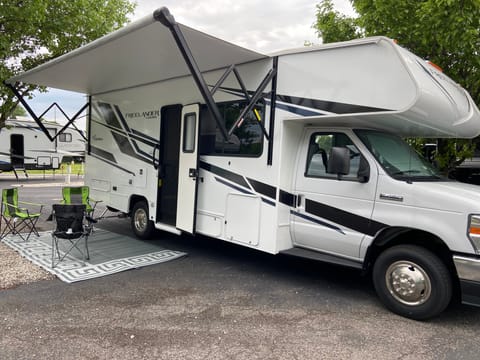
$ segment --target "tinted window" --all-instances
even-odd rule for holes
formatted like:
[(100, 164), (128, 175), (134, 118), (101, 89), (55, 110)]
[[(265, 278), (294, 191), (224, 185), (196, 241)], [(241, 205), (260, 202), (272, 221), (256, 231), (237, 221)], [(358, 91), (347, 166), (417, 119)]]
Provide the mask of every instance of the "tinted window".
[[(253, 156), (261, 156), (263, 148), (263, 133), (256, 114), (252, 111), (246, 115), (244, 119), (233, 132), (229, 140), (225, 141), (213, 117), (207, 107), (203, 106), (200, 113), (200, 154), (207, 155), (230, 155)], [(233, 102), (217, 104), (227, 132), (233, 125), (244, 108), (247, 104), (244, 100), (237, 102)], [(261, 121), (264, 121), (264, 103), (258, 103), (255, 109)]]

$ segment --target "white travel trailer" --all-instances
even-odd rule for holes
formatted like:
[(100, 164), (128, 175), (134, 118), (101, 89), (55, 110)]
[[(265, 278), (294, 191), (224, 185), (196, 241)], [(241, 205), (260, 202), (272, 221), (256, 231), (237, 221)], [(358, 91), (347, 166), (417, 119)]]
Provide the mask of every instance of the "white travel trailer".
[(42, 128), (39, 127), (36, 122), (27, 118), (18, 118), (14, 119), (8, 119), (4, 128), (0, 129), (0, 171), (5, 171), (31, 169), (54, 169), (58, 168), (63, 160), (68, 159), (84, 159), (86, 144), (86, 137), (84, 132), (70, 129), (58, 134), (64, 126), (54, 122), (43, 121), (44, 127), (54, 140), (52, 141), (46, 136)]
[(19, 81), (90, 94), (88, 127), (89, 139), (86, 157), (86, 181), (94, 197), (112, 208), (130, 214), (133, 230), (140, 237), (149, 237), (155, 228), (174, 233), (201, 234), (274, 254), (289, 254), (357, 268), (372, 274), (379, 297), (393, 312), (415, 319), (425, 319), (437, 315), (459, 294), (464, 303), (480, 305), (480, 192), (476, 187), (447, 180), (404, 143), (400, 136), (473, 137), (480, 133), (480, 114), (469, 94), (436, 68), (386, 38), (379, 37), (284, 52), (268, 56), (233, 45), (177, 23), (166, 9), (162, 8), (149, 17), (8, 81), (11, 87)]

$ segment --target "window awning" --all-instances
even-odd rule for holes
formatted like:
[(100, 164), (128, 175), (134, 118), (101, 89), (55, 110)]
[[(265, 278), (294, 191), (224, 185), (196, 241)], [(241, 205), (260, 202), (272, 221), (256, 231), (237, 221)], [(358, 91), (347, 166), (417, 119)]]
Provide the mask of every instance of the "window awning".
[[(6, 82), (13, 85), (17, 82), (27, 83), (93, 95), (116, 90), (128, 88), (183, 76), (190, 75), (190, 71), (184, 60), (181, 52), (168, 27), (156, 20), (153, 14), (142, 19), (82, 47), (26, 72), (8, 79)], [(224, 68), (234, 64), (239, 64), (264, 58), (268, 56), (238, 46), (177, 23), (186, 40), (200, 72)]]

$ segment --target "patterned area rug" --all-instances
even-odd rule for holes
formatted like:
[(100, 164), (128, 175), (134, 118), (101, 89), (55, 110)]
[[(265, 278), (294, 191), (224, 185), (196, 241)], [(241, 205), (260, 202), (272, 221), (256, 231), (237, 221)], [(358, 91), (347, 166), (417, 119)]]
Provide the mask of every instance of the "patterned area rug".
[(175, 259), (187, 255), (186, 253), (164, 249), (150, 241), (143, 241), (97, 228), (88, 240), (90, 257), (89, 262), (84, 262), (79, 254), (79, 258), (69, 255), (52, 269), (52, 257), (51, 232), (41, 232), (39, 237), (32, 235), (26, 243), (18, 236), (7, 236), (2, 241), (30, 261), (56, 276), (63, 281), (69, 283), (105, 276), (123, 271), (160, 263)]

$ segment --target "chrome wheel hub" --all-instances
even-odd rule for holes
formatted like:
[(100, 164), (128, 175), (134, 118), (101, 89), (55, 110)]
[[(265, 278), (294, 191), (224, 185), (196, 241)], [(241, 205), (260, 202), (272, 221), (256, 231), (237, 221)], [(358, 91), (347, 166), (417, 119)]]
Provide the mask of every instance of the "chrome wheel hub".
[(141, 232), (144, 231), (147, 225), (147, 220), (148, 222), (146, 211), (142, 209), (138, 209), (135, 213), (134, 221), (135, 227), (137, 230)]
[(413, 306), (420, 305), (427, 301), (431, 294), (431, 282), (427, 273), (418, 265), (409, 261), (397, 261), (389, 266), (386, 273), (386, 281), (387, 287), (392, 296), (398, 301), (406, 305)]

